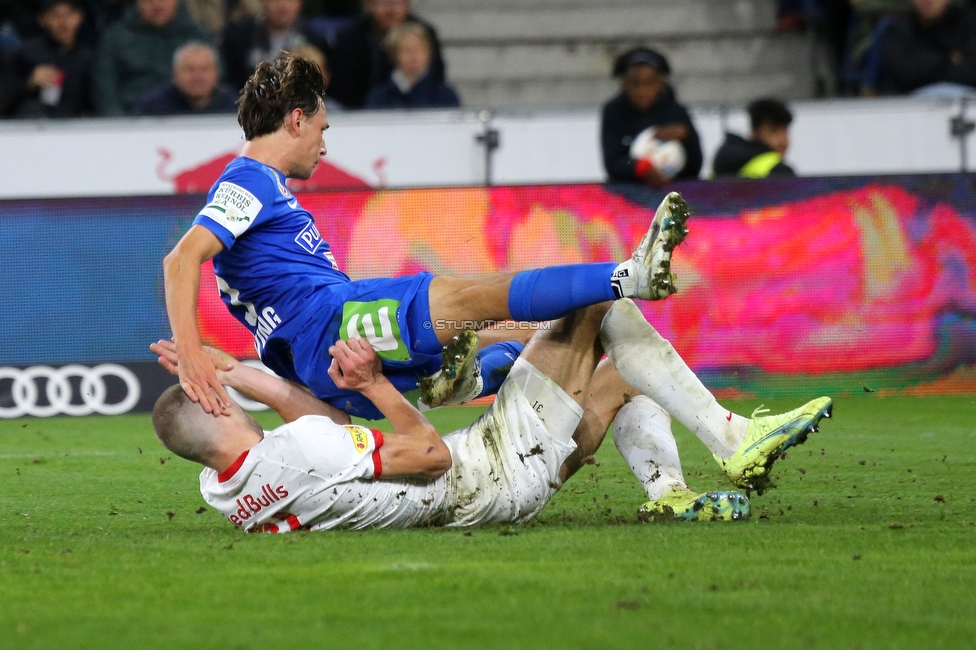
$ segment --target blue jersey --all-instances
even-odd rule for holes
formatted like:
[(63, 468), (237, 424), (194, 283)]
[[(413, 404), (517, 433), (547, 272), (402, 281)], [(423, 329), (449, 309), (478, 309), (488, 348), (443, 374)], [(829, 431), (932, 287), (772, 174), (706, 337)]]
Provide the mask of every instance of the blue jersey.
[(254, 335), (256, 351), (263, 357), (269, 342), (278, 339), (288, 341), (303, 329), (325, 287), (350, 282), (349, 276), (339, 270), (328, 244), (322, 238), (310, 213), (302, 208), (285, 184), (284, 174), (273, 168), (246, 157), (239, 157), (229, 164), (209, 192), (207, 203), (193, 222), (206, 228), (219, 238), (225, 247), (213, 260), (215, 275), (222, 298), (229, 310)]
[(367, 279), (353, 282), (339, 269), (327, 243), (323, 240), (310, 213), (302, 208), (284, 183), (282, 172), (243, 156), (231, 162), (210, 191), (207, 203), (193, 221), (217, 236), (226, 248), (214, 257), (214, 269), (221, 296), (228, 309), (254, 336), (256, 350), (265, 364), (280, 376), (307, 386), (317, 396), (350, 413), (374, 419), (383, 417), (373, 404), (357, 392), (339, 389), (327, 374), (332, 360), (327, 350), (339, 339), (366, 338), (380, 357), (392, 382), (402, 393), (416, 388), (418, 377), (434, 373), (440, 365), (441, 345), (434, 331), (429, 310), (428, 289), (432, 276), (427, 273), (392, 279)]

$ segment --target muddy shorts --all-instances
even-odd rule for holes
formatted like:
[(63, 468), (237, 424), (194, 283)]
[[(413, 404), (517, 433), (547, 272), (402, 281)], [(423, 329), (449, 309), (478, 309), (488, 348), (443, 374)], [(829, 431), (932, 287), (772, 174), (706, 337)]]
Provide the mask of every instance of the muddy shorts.
[(453, 466), (446, 476), (446, 505), (448, 516), (445, 525), (462, 526), (497, 523), (519, 523), (532, 519), (558, 489), (558, 476), (561, 465), (576, 447), (571, 437), (583, 416), (583, 409), (555, 383), (522, 358), (518, 358), (492, 405), (471, 427), (452, 433), (444, 438), (452, 452)]

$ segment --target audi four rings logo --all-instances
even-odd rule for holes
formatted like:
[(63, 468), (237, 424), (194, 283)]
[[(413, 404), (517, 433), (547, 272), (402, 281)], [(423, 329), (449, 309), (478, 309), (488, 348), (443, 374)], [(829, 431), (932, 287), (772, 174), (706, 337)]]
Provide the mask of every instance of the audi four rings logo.
[[(137, 405), (141, 395), (140, 381), (132, 371), (118, 364), (102, 364), (91, 368), (79, 365), (68, 365), (57, 369), (47, 366), (35, 366), (24, 369), (0, 367), (0, 386), (12, 380), (9, 395), (13, 402), (1, 398), (6, 394), (0, 390), (0, 418), (15, 418), (27, 415), (38, 417), (48, 417), (60, 414), (82, 416), (97, 413), (107, 415), (125, 414)], [(108, 391), (105, 379), (120, 381), (125, 387), (125, 395), (119, 402), (107, 403)]]

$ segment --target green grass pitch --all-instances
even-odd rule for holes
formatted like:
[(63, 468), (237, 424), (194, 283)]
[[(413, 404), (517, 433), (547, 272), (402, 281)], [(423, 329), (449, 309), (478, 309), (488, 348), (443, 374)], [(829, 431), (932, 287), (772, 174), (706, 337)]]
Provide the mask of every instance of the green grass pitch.
[[(529, 526), (467, 530), (422, 530), (244, 535), (201, 502), (195, 465), (170, 456), (155, 440), (147, 416), (0, 421), (0, 648), (265, 648), (273, 646), (323, 648), (971, 648), (976, 640), (976, 397), (916, 398), (870, 396), (838, 400), (834, 419), (775, 466), (779, 487), (753, 500), (753, 520), (734, 524), (644, 524), (634, 514), (644, 495), (608, 439), (593, 465), (585, 467)], [(689, 484), (703, 491), (724, 485), (703, 447), (683, 429), (677, 433)], [(443, 432), (471, 421), (476, 410), (455, 408), (432, 417)], [(758, 403), (745, 400), (728, 406), (747, 415)], [(775, 411), (795, 407), (795, 401), (767, 403)]]

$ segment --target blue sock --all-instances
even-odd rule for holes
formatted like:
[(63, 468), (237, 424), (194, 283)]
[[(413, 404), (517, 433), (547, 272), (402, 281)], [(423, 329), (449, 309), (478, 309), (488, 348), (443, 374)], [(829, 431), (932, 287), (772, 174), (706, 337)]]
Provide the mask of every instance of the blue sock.
[(513, 364), (524, 348), (524, 344), (514, 341), (504, 341), (487, 346), (477, 353), (481, 364), (481, 375), (483, 382), (483, 388), (479, 396), (493, 395), (497, 393), (508, 374)]
[(577, 309), (617, 298), (611, 284), (611, 277), (618, 263), (593, 263), (558, 266), (526, 271), (517, 274), (512, 280), (509, 297), (509, 310), (514, 320), (523, 321), (546, 321), (562, 317)]

